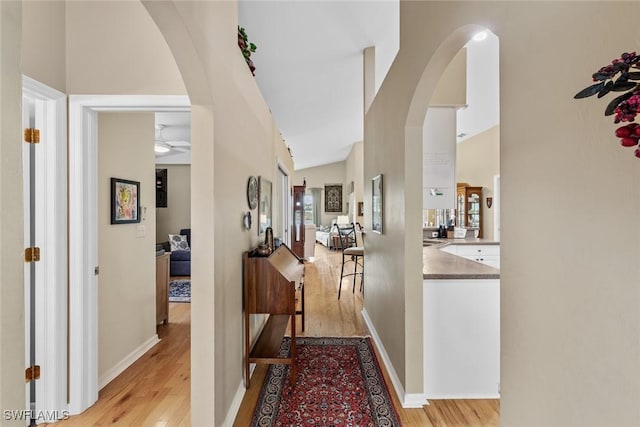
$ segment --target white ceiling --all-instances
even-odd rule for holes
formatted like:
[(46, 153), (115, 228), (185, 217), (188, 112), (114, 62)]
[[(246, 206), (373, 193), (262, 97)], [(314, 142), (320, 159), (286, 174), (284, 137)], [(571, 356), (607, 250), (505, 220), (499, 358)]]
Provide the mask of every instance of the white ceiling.
[(191, 164), (191, 149), (190, 120), (191, 116), (190, 112), (155, 112), (155, 141), (171, 148), (168, 153), (160, 154), (156, 153), (156, 163), (161, 164)]
[(489, 129), (499, 124), (499, 40), (497, 36), (490, 31), (486, 31), (487, 38), (481, 41), (470, 40), (467, 44), (467, 107), (459, 110), (457, 114), (457, 135), (464, 134), (463, 138), (459, 136), (456, 141), (460, 142)]
[[(296, 170), (345, 160), (353, 144), (363, 139), (363, 48), (376, 46), (376, 92), (384, 79), (399, 48), (399, 1), (303, 1), (239, 0), (239, 25), (245, 27), (250, 41), (257, 45), (257, 51), (251, 56), (256, 68), (257, 82), (287, 145), (291, 148)], [(498, 38), (489, 31), (487, 39), (481, 42), (470, 41), (467, 46), (467, 108), (458, 111), (458, 132), (467, 134), (461, 141), (496, 125), (499, 120), (499, 95)], [(163, 112), (156, 114), (157, 138), (172, 145), (172, 141), (190, 141), (190, 113)], [(158, 163), (191, 163), (189, 145), (179, 144), (167, 154), (156, 156)]]
[(376, 46), (376, 90), (380, 86), (399, 48), (399, 1), (257, 1), (239, 0), (239, 25), (245, 28), (250, 41), (257, 45), (257, 51), (251, 56), (256, 68), (257, 82), (287, 145), (291, 148), (296, 170), (344, 160), (350, 152), (353, 143), (363, 140), (363, 50), (370, 46)]

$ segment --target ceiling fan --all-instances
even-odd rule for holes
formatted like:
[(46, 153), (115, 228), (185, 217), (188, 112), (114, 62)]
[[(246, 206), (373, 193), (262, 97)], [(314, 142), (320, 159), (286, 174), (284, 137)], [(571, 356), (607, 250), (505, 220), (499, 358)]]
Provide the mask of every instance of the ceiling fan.
[(157, 124), (155, 127), (155, 139), (154, 150), (156, 154), (167, 154), (172, 151), (185, 153), (186, 152), (190, 152), (191, 143), (190, 142), (190, 131), (189, 127), (181, 126), (170, 126), (162, 124)]

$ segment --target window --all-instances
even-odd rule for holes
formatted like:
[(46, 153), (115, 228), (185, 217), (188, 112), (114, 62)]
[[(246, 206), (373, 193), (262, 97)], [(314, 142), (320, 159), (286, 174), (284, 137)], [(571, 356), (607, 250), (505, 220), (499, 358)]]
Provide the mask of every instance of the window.
[(321, 226), (321, 199), (322, 189), (318, 188), (307, 188), (304, 197), (303, 201), (304, 205), (304, 220), (305, 224), (314, 224), (317, 226)]
[(305, 193), (304, 198), (304, 224), (310, 224), (314, 223), (314, 210), (313, 195), (309, 194), (310, 193)]

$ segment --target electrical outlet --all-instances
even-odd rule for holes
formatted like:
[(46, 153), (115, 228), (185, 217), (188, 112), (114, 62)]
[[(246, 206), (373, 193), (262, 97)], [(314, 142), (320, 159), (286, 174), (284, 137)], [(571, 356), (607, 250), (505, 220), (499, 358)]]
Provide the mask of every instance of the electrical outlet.
[(144, 225), (138, 225), (136, 228), (136, 237), (138, 238), (145, 237), (146, 233), (146, 230)]

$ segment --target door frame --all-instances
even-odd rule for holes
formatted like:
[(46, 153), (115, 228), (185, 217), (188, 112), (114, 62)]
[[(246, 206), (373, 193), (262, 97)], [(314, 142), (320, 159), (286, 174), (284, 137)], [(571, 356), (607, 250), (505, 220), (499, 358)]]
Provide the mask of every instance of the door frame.
[(281, 194), (280, 207), (281, 211), (280, 216), (283, 230), (282, 242), (290, 247), (291, 211), (292, 196), (291, 193), (291, 176), (288, 169), (278, 158), (277, 160), (276, 175), (278, 178), (281, 173), (284, 178), (281, 184), (285, 185), (279, 185)]
[(134, 112), (139, 111), (190, 111), (191, 104), (188, 96), (176, 95), (69, 95), (69, 296), (69, 409), (71, 414), (80, 414), (98, 400), (99, 387), (98, 374), (98, 277), (95, 270), (98, 266), (98, 188), (97, 181), (98, 155), (98, 113), (104, 111)]
[[(42, 256), (39, 262), (35, 263), (35, 324), (30, 326), (30, 300), (25, 298), (25, 330), (27, 339), (25, 343), (25, 366), (29, 366), (29, 355), (31, 347), (29, 340), (31, 326), (35, 327), (35, 361), (41, 368), (42, 376), (36, 383), (36, 405), (33, 409), (44, 414), (63, 414), (67, 409), (67, 222), (67, 134), (66, 95), (23, 74), (22, 81), (22, 98), (34, 104), (36, 124), (40, 132), (40, 143), (32, 145), (35, 153), (34, 171), (31, 175), (35, 182), (35, 192), (32, 196), (35, 204), (35, 213), (25, 208), (25, 236), (27, 238), (31, 213), (35, 216), (35, 245), (40, 248)], [(30, 267), (25, 263), (25, 295), (29, 295)], [(29, 408), (29, 385), (27, 384), (27, 408)], [(25, 167), (24, 174), (29, 173), (29, 168)], [(29, 203), (25, 196), (25, 203)]]

